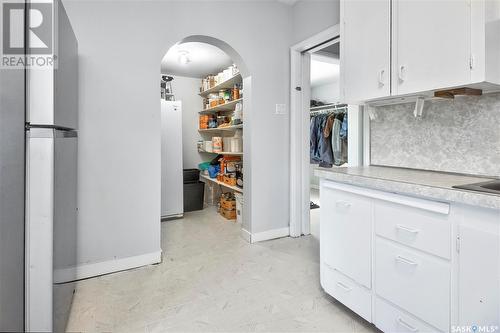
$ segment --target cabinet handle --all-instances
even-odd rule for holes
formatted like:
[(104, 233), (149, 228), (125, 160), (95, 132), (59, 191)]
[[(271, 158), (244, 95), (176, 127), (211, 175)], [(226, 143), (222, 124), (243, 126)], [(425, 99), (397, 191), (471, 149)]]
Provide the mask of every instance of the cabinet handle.
[(384, 76), (385, 72), (385, 69), (381, 69), (379, 72), (378, 79), (379, 84), (382, 86), (386, 85), (385, 84), (385, 80)]
[(403, 82), (406, 80), (406, 76), (408, 76), (406, 74), (407, 70), (405, 65), (401, 65), (399, 68), (399, 79), (402, 83)]
[(413, 266), (417, 266), (419, 264), (415, 262), (400, 255), (399, 254), (396, 258), (396, 261), (409, 265)]
[(397, 323), (409, 330), (409, 331), (414, 332), (418, 332), (418, 328), (416, 328), (411, 325), (407, 323), (400, 317), (397, 318)]
[(338, 286), (343, 289), (347, 292), (351, 291), (352, 289), (341, 282), (337, 282), (337, 286)]
[(415, 234), (419, 232), (419, 230), (418, 229), (414, 229), (407, 227), (403, 225), (398, 224), (397, 226), (396, 224), (396, 228), (407, 232)]
[(342, 208), (346, 209), (350, 208), (351, 204), (351, 203), (344, 201), (337, 201), (336, 203), (336, 207), (338, 208)]

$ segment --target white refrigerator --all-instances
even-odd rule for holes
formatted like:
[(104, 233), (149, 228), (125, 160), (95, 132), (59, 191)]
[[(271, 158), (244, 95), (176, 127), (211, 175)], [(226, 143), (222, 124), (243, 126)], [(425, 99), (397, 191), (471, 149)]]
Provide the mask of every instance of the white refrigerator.
[[(77, 253), (77, 145), (78, 115), (77, 111), (78, 97), (78, 45), (61, 0), (44, 1), (47, 11), (42, 13), (52, 18), (55, 33), (53, 53), (58, 59), (57, 67), (0, 69), (0, 331), (15, 331), (60, 332), (64, 331), (74, 289), (73, 284)], [(17, 12), (32, 13), (31, 8), (40, 5), (35, 1), (25, 1), (18, 4)], [(21, 21), (21, 32), (27, 35), (30, 30), (22, 27), (25, 21)], [(30, 49), (24, 46), (24, 55), (31, 56)]]
[(182, 135), (182, 105), (181, 101), (167, 101), (163, 99), (161, 101), (161, 219), (175, 218), (183, 216), (183, 158)]

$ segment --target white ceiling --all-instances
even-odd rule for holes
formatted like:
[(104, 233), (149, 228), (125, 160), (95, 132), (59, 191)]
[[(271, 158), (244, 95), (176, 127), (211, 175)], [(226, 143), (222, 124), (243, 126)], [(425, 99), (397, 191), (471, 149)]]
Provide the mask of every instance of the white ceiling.
[(311, 87), (334, 83), (339, 80), (339, 59), (332, 57), (328, 57), (323, 55), (313, 54), (311, 56), (311, 71), (310, 73)]
[[(177, 44), (170, 48), (164, 57), (161, 63), (161, 70), (163, 74), (168, 74), (176, 76), (181, 76), (197, 78), (201, 78), (211, 74), (216, 74), (223, 69), (233, 64), (233, 63), (230, 57), (220, 49), (212, 45), (206, 43), (192, 42), (187, 42), (189, 43)], [(191, 62), (184, 64), (179, 61), (179, 56), (185, 51), (186, 51)]]

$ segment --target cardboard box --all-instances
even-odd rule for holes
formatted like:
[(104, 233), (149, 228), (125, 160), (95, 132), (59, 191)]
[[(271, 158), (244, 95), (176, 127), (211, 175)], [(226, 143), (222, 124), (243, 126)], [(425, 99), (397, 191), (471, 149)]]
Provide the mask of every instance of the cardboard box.
[(233, 200), (228, 200), (223, 197), (222, 197), (220, 202), (221, 208), (221, 210), (235, 210), (236, 208), (236, 202), (233, 198)]
[(236, 186), (236, 178), (232, 178), (227, 175), (224, 175), (224, 177), (223, 182), (228, 185), (231, 186)]
[(236, 220), (236, 209), (227, 209), (221, 208), (220, 214), (225, 218), (229, 220)]

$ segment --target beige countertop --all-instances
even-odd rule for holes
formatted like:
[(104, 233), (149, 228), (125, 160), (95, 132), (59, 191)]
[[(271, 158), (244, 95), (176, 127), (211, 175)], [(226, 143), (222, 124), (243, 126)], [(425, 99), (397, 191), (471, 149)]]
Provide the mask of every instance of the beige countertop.
[(490, 178), (477, 177), (438, 172), (389, 167), (371, 166), (366, 167), (315, 168), (315, 175), (321, 178), (344, 183), (377, 189), (384, 191), (423, 197), (440, 201), (455, 202), (486, 208), (500, 209), (500, 195), (464, 190), (452, 188), (452, 186), (469, 184), (483, 182), (494, 179)]

